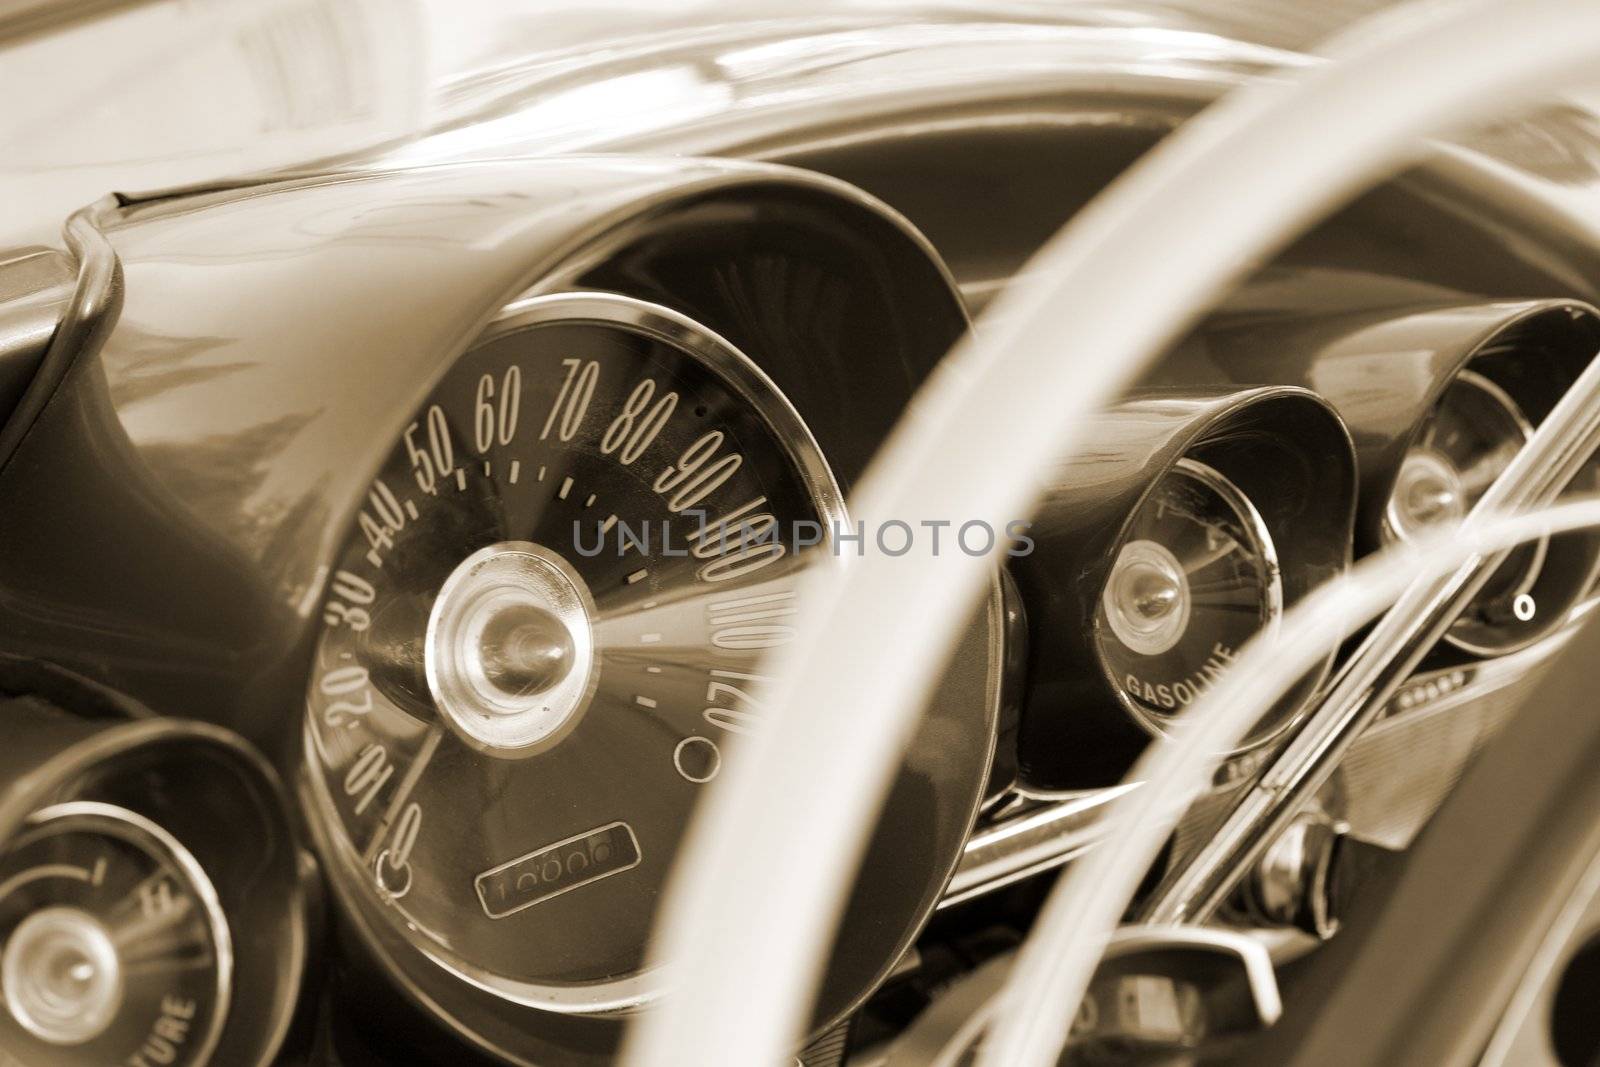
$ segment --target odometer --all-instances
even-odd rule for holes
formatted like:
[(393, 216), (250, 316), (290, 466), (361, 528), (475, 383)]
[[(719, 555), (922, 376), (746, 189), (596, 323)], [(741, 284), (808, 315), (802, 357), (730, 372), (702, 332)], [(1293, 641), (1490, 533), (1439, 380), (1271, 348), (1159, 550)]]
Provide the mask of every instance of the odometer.
[(739, 735), (760, 727), (761, 657), (792, 637), (803, 539), (824, 541), (843, 511), (837, 486), (801, 420), (763, 373), (727, 342), (668, 309), (615, 295), (583, 294), (530, 299), (511, 306), (447, 374), (396, 441), (332, 566), (307, 702), (306, 735), (317, 812), (338, 864), (382, 922), (462, 980), (521, 1004), (570, 1013), (622, 1008), (648, 1000), (657, 985), (642, 967), (653, 910), (695, 802), (736, 752)]

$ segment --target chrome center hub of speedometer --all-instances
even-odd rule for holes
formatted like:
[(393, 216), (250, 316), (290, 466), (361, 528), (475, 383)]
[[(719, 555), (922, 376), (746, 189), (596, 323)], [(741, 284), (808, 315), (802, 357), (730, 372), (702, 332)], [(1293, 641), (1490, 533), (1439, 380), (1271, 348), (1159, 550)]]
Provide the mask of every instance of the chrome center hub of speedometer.
[(442, 586), (430, 614), (425, 641), (425, 672), (434, 701), (448, 725), (472, 747), (493, 755), (518, 756), (545, 749), (565, 735), (583, 714), (596, 687), (599, 655), (593, 636), (593, 600), (583, 579), (561, 555), (532, 542), (502, 542), (477, 551), (461, 562)]

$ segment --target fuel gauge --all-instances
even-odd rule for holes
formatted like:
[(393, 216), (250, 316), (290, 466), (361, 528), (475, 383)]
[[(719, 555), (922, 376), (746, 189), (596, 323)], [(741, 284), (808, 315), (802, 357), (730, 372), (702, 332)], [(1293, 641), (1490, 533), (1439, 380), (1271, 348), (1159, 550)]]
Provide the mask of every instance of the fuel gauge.
[(1129, 523), (1102, 594), (1095, 618), (1095, 641), (1101, 664), (1118, 695), (1140, 723), (1159, 734), (1166, 720), (1187, 708), (1226, 670), (1241, 647), (1257, 633), (1275, 627), (1283, 609), (1283, 590), (1276, 552), (1267, 525), (1247, 496), (1215, 468), (1188, 457), (1180, 459), (1150, 492)]
[(175, 838), (149, 819), (116, 805), (76, 800), (45, 808), (31, 817), (0, 859), (0, 1045), (31, 1067), (74, 1067), (89, 1062), (137, 1067), (191, 1067), (208, 1062), (226, 1018), (232, 978), (232, 949), (228, 927), (214, 888), (199, 864)]
[[(1027, 607), (1030, 651), (1028, 697), (1018, 728), (1018, 776), (1023, 788), (1045, 795), (1111, 785), (1123, 779), (1154, 738), (1164, 737), (1230, 670), (1253, 637), (1273, 638), (1286, 611), (1348, 566), (1357, 490), (1352, 442), (1337, 414), (1320, 398), (1304, 390), (1266, 387), (1228, 392), (1151, 389), (1100, 414), (1084, 433), (1095, 443), (1050, 471), (1030, 535), (1036, 548), (1011, 563)], [(1337, 648), (1331, 641), (1322, 660), (1287, 689), (1229, 756), (1265, 745), (1291, 727), (1328, 674)]]

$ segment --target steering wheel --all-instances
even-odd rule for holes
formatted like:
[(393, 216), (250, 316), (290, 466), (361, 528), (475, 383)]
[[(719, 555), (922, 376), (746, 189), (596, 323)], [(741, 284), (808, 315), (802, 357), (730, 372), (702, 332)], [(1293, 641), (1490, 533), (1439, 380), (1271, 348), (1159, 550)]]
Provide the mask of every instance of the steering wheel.
[[(1580, 0), (1475, 1), (1459, 5), (1411, 4), (1344, 34), (1324, 51), (1331, 61), (1290, 80), (1241, 90), (1192, 122), (1138, 164), (1046, 246), (926, 386), (859, 486), (851, 509), (858, 519), (914, 523), (957, 515), (1001, 526), (1029, 510), (1040, 465), (1078, 445), (1082, 416), (1111, 399), (1227, 287), (1316, 218), (1425, 150), (1424, 136), (1523, 102), (1574, 77), (1600, 55), (1600, 8)], [(662, 909), (657, 954), (673, 975), (673, 996), (634, 1026), (626, 1055), (632, 1064), (773, 1064), (793, 1055), (850, 882), (922, 701), (993, 565), (991, 558), (933, 555), (920, 546), (899, 557), (875, 555), (811, 573), (801, 633), (773, 667), (771, 728), (753, 737), (738, 765), (720, 779), (693, 826)], [(1094, 961), (1164, 834), (1160, 819), (1118, 824), (1115, 875), (1054, 903), (1079, 915), (1069, 967), (1056, 962), (1045, 1019), (1028, 1015), (1042, 972), (1029, 964), (1065, 946), (1029, 944), (985, 1058), (1012, 1067), (1052, 1062)], [(1200, 728), (1168, 748), (1193, 771), (1207, 766), (1214, 751)], [(1202, 719), (1224, 699), (1220, 686), (1189, 717)], [(1153, 789), (1124, 800), (1147, 812)]]
[(1337, 938), (1307, 959), (1291, 984), (1284, 1019), (1253, 1042), (1239, 1059), (1240, 1064), (1316, 1067), (1380, 1063), (1422, 1063), (1451, 1067), (1480, 1064), (1522, 976), (1536, 964), (1547, 936), (1588, 879), (1590, 894), (1600, 852), (1600, 715), (1595, 714), (1592, 680), (1584, 667), (1600, 655), (1600, 628), (1588, 624), (1525, 701), (1516, 720), (1467, 772), (1403, 862), (1353, 902)]

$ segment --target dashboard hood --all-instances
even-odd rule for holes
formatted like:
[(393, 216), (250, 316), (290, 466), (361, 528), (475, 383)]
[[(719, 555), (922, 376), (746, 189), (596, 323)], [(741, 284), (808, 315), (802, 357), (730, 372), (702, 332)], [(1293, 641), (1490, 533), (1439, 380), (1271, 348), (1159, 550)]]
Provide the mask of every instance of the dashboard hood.
[(1310, 7), (1283, 0), (1118, 0), (1092, 4), (923, 2), (919, 0), (766, 0), (734, 6), (702, 2), (581, 4), (543, 0), (272, 0), (250, 5), (172, 0), (129, 2), (0, 3), (0, 137), (9, 149), (0, 177), (0, 244), (58, 243), (62, 218), (103, 193), (212, 182), (252, 172), (458, 161), (482, 156), (667, 147), (673, 151), (725, 149), (708, 131), (761, 115), (829, 102), (836, 93), (925, 93), (941, 87), (973, 93), (997, 73), (1036, 67), (1043, 82), (1068, 66), (1178, 73), (1201, 64), (1244, 75), (1297, 61), (1296, 53), (1385, 0), (1349, 0)]

